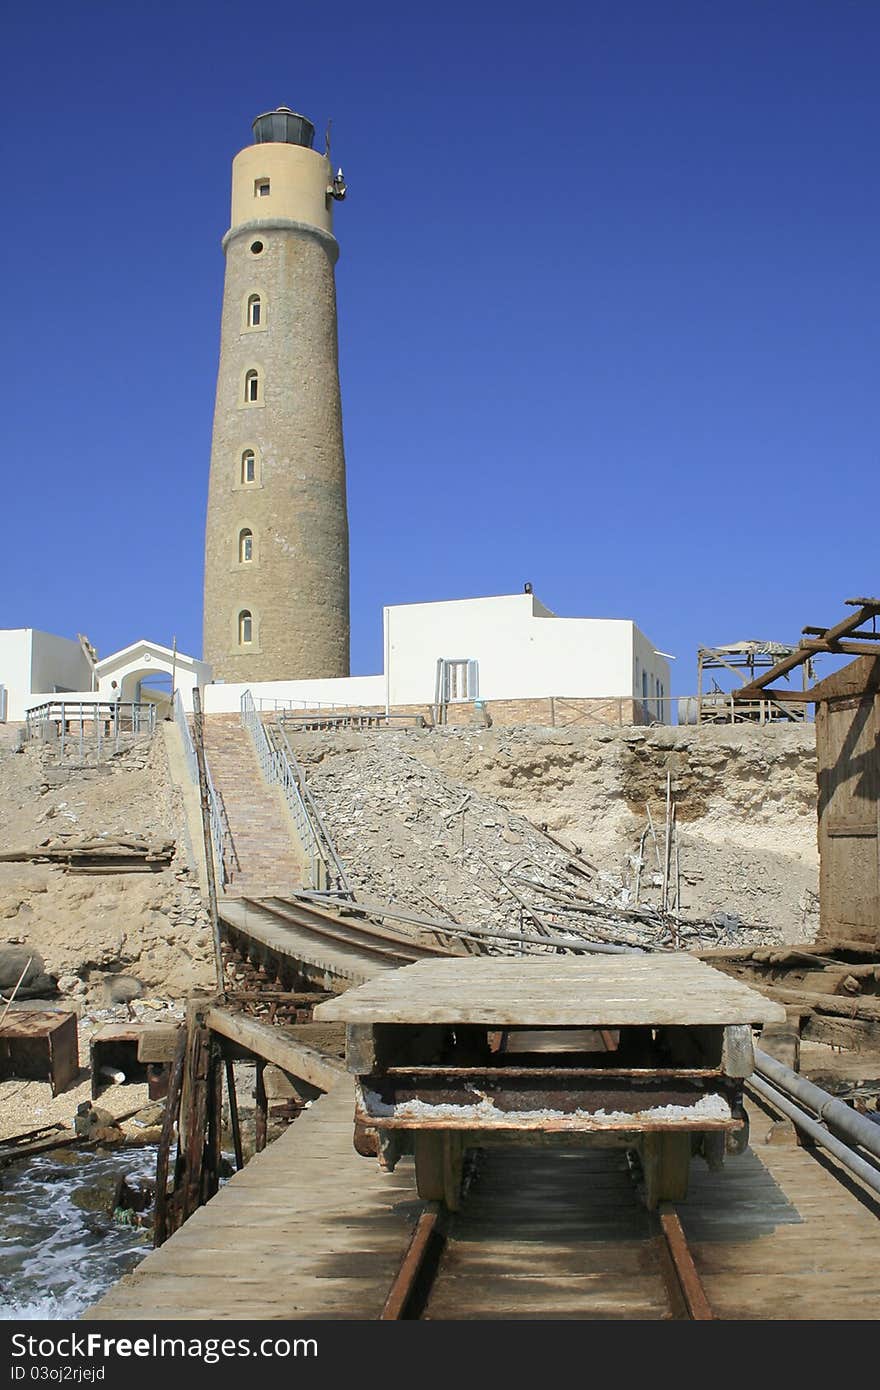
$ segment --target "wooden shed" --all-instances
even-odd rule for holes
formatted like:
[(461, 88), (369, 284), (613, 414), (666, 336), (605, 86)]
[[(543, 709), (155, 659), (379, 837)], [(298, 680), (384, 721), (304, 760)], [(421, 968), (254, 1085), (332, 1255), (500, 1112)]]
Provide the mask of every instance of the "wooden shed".
[[(733, 695), (736, 702), (762, 694), (815, 703), (818, 771), (818, 844), (820, 856), (820, 930), (816, 941), (827, 948), (846, 943), (880, 949), (880, 677), (880, 598), (859, 598), (845, 601), (853, 611), (832, 628), (805, 627), (801, 644), (773, 668)], [(820, 652), (858, 656), (851, 663), (803, 692), (767, 689), (773, 682)]]
[(809, 692), (816, 703), (816, 727), (818, 774), (818, 841), (820, 857), (820, 943), (829, 944), (846, 940), (880, 947), (880, 731), (880, 657), (863, 656), (819, 683)]

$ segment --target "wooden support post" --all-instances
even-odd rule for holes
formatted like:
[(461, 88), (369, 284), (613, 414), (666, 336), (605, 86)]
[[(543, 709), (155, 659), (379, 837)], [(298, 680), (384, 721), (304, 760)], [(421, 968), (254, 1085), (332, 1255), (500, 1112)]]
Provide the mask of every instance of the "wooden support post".
[(256, 1062), (256, 1074), (255, 1097), (256, 1104), (255, 1117), (255, 1152), (260, 1152), (266, 1147), (268, 1123), (268, 1103), (264, 1078), (265, 1060), (258, 1058)]
[(669, 869), (671, 836), (671, 773), (667, 770), (666, 789), (666, 806), (664, 850), (662, 874), (662, 885), (661, 910), (664, 915), (667, 913), (668, 905)]
[(201, 1204), (206, 1141), (206, 1128), (209, 1081), (209, 1055), (210, 1033), (202, 1024), (196, 1022), (191, 1032), (187, 1070), (188, 1076), (183, 1173), (183, 1188), (180, 1217), (182, 1224)]
[(689, 1132), (664, 1132), (649, 1132), (643, 1136), (640, 1150), (644, 1177), (644, 1189), (645, 1203), (649, 1210), (655, 1210), (660, 1202), (676, 1202), (686, 1200), (691, 1154), (691, 1137)]
[(451, 1212), (459, 1209), (465, 1148), (463, 1134), (453, 1131), (421, 1130), (417, 1129), (414, 1134), (414, 1153), (418, 1195), (424, 1200), (442, 1201)]
[(205, 1158), (201, 1189), (202, 1203), (207, 1202), (219, 1190), (219, 1175), (221, 1156), (222, 1107), (222, 1059), (219, 1044), (213, 1037), (209, 1037), (209, 1046), (206, 1109), (206, 1135)]
[(230, 1116), (230, 1127), (232, 1135), (237, 1171), (241, 1171), (244, 1165), (240, 1126), (235, 1085), (234, 1070), (234, 1063), (228, 1059), (225, 1063), (226, 1084)]
[(194, 718), (193, 740), (198, 768), (203, 838), (210, 917), (214, 949), (218, 993), (223, 997), (225, 981), (222, 956), (211, 828), (209, 794), (204, 746), (203, 719), (200, 692), (197, 686), (192, 689)]
[(154, 1223), (154, 1247), (160, 1246), (171, 1232), (169, 1228), (168, 1194), (167, 1187), (170, 1149), (180, 1108), (183, 1075), (187, 1041), (187, 1031), (182, 1028), (179, 1032), (175, 1053), (172, 1064), (161, 1134), (157, 1157), (155, 1210)]

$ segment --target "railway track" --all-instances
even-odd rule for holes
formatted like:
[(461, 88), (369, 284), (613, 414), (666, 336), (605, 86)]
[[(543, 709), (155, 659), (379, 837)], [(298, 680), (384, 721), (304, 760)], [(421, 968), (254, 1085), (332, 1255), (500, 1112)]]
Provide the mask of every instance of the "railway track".
[(346, 913), (345, 904), (318, 905), (300, 900), (275, 897), (255, 898), (246, 897), (225, 899), (219, 906), (226, 944), (242, 960), (262, 967), (263, 973), (289, 987), (297, 983), (329, 988), (334, 982), (361, 983), (384, 970), (393, 969), (433, 957), (455, 953), (425, 933), (396, 931), (388, 926)]
[(640, 1202), (633, 1176), (621, 1152), (556, 1148), (536, 1154), (523, 1149), (493, 1149), (480, 1153), (459, 1212), (450, 1215), (440, 1204), (426, 1204), (380, 1316), (383, 1320), (514, 1319), (708, 1320), (714, 1318), (675, 1209), (668, 1206), (653, 1215)]

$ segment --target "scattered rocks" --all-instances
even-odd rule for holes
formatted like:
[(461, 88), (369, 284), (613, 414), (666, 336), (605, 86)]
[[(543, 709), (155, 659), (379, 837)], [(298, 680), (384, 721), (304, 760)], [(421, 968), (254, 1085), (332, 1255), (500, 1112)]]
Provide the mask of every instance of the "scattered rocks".
[(57, 984), (59, 992), (65, 995), (80, 996), (85, 995), (87, 988), (85, 981), (78, 976), (73, 974), (68, 974), (59, 977)]

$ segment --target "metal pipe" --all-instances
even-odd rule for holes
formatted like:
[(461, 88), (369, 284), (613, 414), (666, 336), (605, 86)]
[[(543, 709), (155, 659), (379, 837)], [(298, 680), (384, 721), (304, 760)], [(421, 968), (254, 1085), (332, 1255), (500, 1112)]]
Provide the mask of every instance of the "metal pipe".
[(755, 1054), (755, 1070), (767, 1078), (781, 1091), (802, 1103), (828, 1125), (880, 1160), (880, 1126), (863, 1116), (846, 1104), (757, 1048)]
[(874, 1192), (880, 1196), (880, 1171), (838, 1139), (786, 1096), (754, 1073), (747, 1083), (757, 1094), (765, 1099), (775, 1108), (788, 1117), (802, 1130), (830, 1153)]

